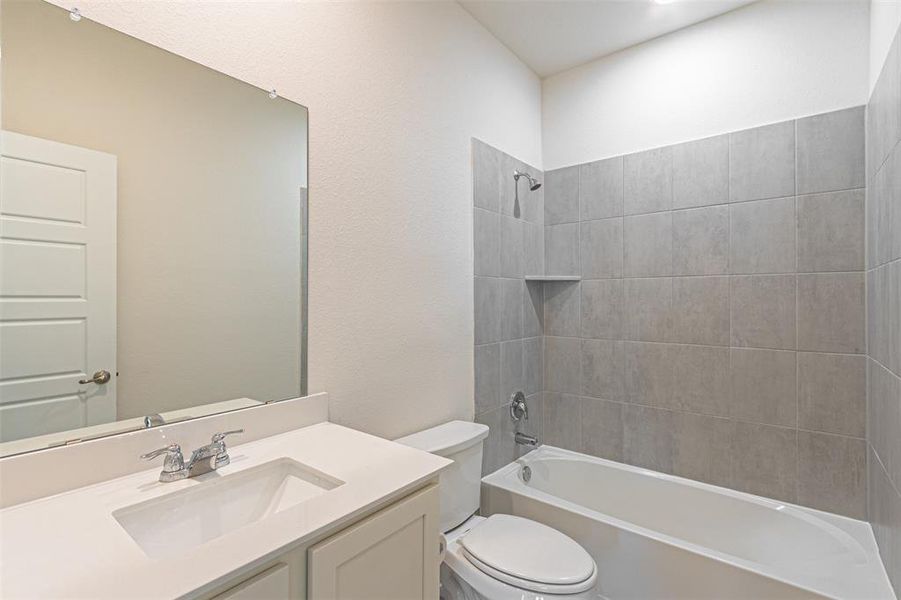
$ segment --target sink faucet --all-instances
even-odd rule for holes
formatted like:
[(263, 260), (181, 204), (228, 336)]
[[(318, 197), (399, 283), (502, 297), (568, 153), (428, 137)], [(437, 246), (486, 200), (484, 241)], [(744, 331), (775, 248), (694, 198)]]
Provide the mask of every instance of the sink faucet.
[(167, 446), (142, 455), (141, 459), (150, 460), (165, 454), (163, 469), (159, 477), (160, 482), (170, 482), (193, 477), (212, 471), (229, 464), (230, 460), (225, 441), (226, 436), (245, 432), (243, 428), (236, 430), (218, 433), (212, 436), (211, 443), (203, 446), (193, 451), (188, 461), (185, 462), (179, 444), (171, 444)]

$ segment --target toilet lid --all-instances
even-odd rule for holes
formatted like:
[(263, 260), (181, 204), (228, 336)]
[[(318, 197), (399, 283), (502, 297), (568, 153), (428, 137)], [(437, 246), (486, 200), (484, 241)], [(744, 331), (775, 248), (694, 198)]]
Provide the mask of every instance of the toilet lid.
[(525, 518), (502, 514), (497, 514), (489, 517), (463, 536), (460, 543), (468, 556), (476, 566), (491, 575), (493, 571), (527, 583), (531, 582), (548, 586), (572, 586), (585, 583), (595, 576), (595, 564), (592, 558), (577, 542), (555, 529)]

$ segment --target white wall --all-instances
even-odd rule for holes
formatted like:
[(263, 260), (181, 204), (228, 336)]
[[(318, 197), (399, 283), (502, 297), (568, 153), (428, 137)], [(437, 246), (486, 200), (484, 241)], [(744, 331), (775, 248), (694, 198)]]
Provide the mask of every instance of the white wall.
[(470, 136), (475, 136), (530, 163), (540, 164), (540, 81), (456, 3), (160, 2), (135, 3), (88, 0), (76, 3), (88, 17), (265, 88), (276, 87), (281, 95), (306, 105), (310, 112), (310, 360), (310, 391), (328, 391), (332, 399), (332, 420), (384, 436), (396, 436), (452, 418), (471, 418), (473, 410), (473, 324)]
[(868, 88), (868, 49), (869, 13), (867, 1), (806, 2), (764, 0), (543, 80), (543, 157), (545, 170), (866, 103)]
[(869, 92), (872, 92), (885, 60), (887, 54), (901, 22), (901, 0), (870, 0), (870, 38), (869, 61)]

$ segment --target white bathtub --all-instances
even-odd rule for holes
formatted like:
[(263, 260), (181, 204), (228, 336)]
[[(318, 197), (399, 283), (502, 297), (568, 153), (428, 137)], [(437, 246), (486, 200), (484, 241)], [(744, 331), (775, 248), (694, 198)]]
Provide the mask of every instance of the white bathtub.
[[(782, 598), (848, 598), (873, 599), (894, 598), (868, 523), (547, 446), (543, 446), (482, 479), (482, 514), (508, 513), (530, 518), (557, 528), (580, 542), (598, 562), (600, 591), (610, 599), (631, 598), (749, 599)], [(522, 466), (531, 468), (530, 482), (523, 481)]]

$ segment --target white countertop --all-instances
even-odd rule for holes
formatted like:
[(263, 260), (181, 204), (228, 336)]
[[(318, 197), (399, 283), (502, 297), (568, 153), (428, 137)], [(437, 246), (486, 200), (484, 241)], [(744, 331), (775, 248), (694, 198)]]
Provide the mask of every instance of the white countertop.
[[(377, 506), (400, 497), (437, 475), (451, 461), (332, 423), (321, 423), (230, 448), (231, 464), (205, 476), (164, 484), (157, 481), (160, 465), (141, 472), (0, 510), (0, 597), (5, 599), (36, 598), (72, 599), (177, 598), (206, 592), (243, 571), (248, 571), (287, 550), (313, 540), (348, 523)], [(155, 560), (147, 557), (111, 514), (117, 509), (203, 483), (204, 479), (233, 473), (285, 456), (343, 480), (344, 484), (317, 497), (171, 558)]]

